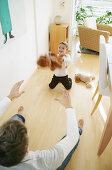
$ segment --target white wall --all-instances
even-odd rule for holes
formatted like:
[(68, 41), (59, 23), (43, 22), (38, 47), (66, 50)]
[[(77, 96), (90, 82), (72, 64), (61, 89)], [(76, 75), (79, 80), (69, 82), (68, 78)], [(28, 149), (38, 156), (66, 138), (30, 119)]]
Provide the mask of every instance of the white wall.
[(73, 22), (73, 9), (74, 1), (76, 0), (65, 0), (65, 4), (64, 8), (59, 6), (59, 2), (62, 0), (59, 1), (55, 0), (55, 9), (54, 16), (59, 15), (61, 15), (63, 19), (63, 23), (68, 23), (69, 25), (69, 47), (72, 52), (72, 38), (73, 32), (72, 28)]
[[(36, 65), (37, 57), (38, 57), (42, 54), (48, 53), (49, 47), (49, 26), (52, 21), (54, 9), (54, 4), (52, 0), (24, 0), (25, 2), (26, 25), (27, 30), (25, 34), (9, 43), (4, 47), (0, 49), (0, 100), (3, 96), (7, 95), (10, 90), (10, 89), (15, 82), (23, 79), (27, 80), (33, 72), (37, 66)], [(35, 15), (36, 12), (36, 17)]]
[(20, 80), (22, 79), (27, 80), (32, 73), (36, 67), (36, 61), (37, 55), (36, 57), (35, 40), (34, 23), (33, 1), (31, 0), (25, 0), (25, 5), (26, 23), (26, 32), (25, 34), (9, 43), (4, 47), (0, 48), (0, 98), (1, 98), (6, 95), (7, 95), (11, 87), (15, 82)]
[(54, 2), (53, 1), (55, 0), (36, 0), (36, 10), (37, 18), (36, 16), (37, 28), (37, 36), (38, 52), (38, 56), (42, 55), (43, 54), (48, 53), (49, 49), (49, 35), (50, 23), (54, 22), (53, 21), (54, 6)]
[(64, 7), (60, 7), (59, 4), (60, 4), (59, 1), (55, 0), (55, 17), (57, 15), (61, 15), (63, 18), (63, 23), (67, 23), (70, 24), (70, 19), (72, 11), (72, 6), (71, 5), (73, 2), (73, 0), (65, 0), (65, 6)]

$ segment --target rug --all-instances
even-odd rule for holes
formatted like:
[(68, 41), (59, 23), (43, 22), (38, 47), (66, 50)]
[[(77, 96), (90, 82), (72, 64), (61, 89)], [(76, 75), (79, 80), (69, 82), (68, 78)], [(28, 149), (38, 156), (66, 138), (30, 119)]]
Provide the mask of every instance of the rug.
[(78, 53), (89, 54), (95, 55), (99, 55), (99, 52), (94, 51), (80, 46), (79, 47)]

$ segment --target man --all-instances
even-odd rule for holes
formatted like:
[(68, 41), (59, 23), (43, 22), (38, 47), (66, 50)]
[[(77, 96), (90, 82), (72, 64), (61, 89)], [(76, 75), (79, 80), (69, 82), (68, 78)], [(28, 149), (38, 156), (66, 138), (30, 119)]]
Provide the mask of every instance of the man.
[[(75, 113), (71, 105), (71, 101), (69, 93), (65, 90), (62, 90), (63, 95), (61, 99), (55, 99), (64, 106), (66, 110), (67, 122), (67, 135), (56, 144), (53, 148), (46, 150), (38, 151), (40, 150), (34, 151), (36, 152), (29, 151), (28, 146), (28, 136), (27, 129), (24, 124), (20, 121), (11, 119), (4, 123), (0, 128), (0, 170), (52, 170), (62, 170), (65, 168), (77, 146), (78, 146), (79, 138), (82, 132), (82, 130), (79, 126), (79, 130), (76, 118)], [(19, 93), (19, 91), (20, 83), (16, 89), (15, 91), (14, 88), (11, 92), (17, 91), (16, 92), (18, 93), (10, 93), (7, 100), (11, 99), (12, 100), (16, 97), (20, 96), (23, 92)], [(79, 120), (79, 124), (82, 128), (83, 125), (83, 120)]]

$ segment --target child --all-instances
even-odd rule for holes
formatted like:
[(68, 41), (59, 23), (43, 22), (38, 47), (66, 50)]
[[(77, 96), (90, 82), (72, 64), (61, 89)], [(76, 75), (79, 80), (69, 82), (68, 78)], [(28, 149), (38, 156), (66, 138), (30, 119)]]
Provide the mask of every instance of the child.
[(52, 89), (55, 88), (58, 83), (61, 82), (63, 85), (67, 90), (71, 89), (72, 85), (72, 79), (70, 78), (68, 78), (67, 71), (68, 64), (71, 60), (70, 56), (71, 55), (67, 54), (66, 53), (68, 49), (68, 44), (65, 42), (61, 42), (59, 43), (58, 52), (59, 52), (58, 56), (62, 56), (60, 57), (60, 61), (62, 61), (62, 66), (61, 70), (60, 68), (55, 69), (54, 74), (54, 75), (50, 84), (49, 83), (49, 87)]

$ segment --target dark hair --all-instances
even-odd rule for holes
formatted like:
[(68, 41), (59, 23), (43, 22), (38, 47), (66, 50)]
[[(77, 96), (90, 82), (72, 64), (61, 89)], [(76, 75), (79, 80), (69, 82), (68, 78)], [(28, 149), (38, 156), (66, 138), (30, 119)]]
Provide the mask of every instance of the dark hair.
[(24, 157), (25, 157), (28, 146), (28, 140), (27, 129), (23, 123), (21, 121), (17, 120), (9, 120), (3, 124), (0, 128), (0, 165), (8, 167), (16, 165), (21, 162)]
[(68, 43), (63, 41), (58, 44), (60, 45), (61, 44), (65, 45), (67, 49), (69, 48), (68, 45)]

